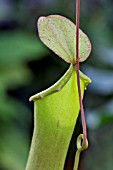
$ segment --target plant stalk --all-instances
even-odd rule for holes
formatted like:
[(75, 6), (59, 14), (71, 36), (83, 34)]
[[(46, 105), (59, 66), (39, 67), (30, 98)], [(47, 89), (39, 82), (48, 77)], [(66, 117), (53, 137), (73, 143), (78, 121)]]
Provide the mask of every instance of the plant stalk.
[(83, 144), (81, 144), (85, 147), (86, 146), (87, 134), (86, 125), (84, 111), (82, 100), (81, 88), (80, 83), (80, 79), (79, 66), (80, 68), (79, 63), (79, 33), (80, 17), (80, 0), (76, 0), (76, 61), (77, 61), (76, 65), (77, 79), (77, 83), (78, 89), (79, 99), (81, 114), (82, 123), (83, 131)]

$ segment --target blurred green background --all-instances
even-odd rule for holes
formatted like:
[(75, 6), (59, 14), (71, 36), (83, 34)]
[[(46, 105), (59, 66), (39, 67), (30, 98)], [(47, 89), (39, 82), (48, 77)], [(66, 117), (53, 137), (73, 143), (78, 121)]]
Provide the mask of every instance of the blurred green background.
[[(41, 15), (58, 14), (63, 15), (69, 18), (75, 23), (75, 0), (0, 0), (0, 170), (24, 170), (28, 155), (33, 131), (33, 103), (28, 101), (30, 96), (48, 87), (60, 78), (69, 66), (44, 46), (38, 38), (37, 29), (37, 20)], [(113, 86), (113, 0), (86, 0), (81, 2), (81, 22), (80, 27), (89, 37), (92, 43), (92, 52), (89, 59), (85, 62), (81, 64), (81, 70), (92, 79), (92, 84), (89, 85), (85, 97), (84, 102), (87, 125), (88, 129), (89, 149), (82, 154), (79, 170), (111, 170), (113, 166)], [(78, 119), (78, 120), (80, 124), (80, 119)]]

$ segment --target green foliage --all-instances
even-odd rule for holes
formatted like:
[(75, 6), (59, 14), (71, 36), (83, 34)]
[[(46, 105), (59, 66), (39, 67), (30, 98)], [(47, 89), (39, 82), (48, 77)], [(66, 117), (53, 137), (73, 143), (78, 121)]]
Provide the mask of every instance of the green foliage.
[[(59, 0), (54, 1), (46, 0), (47, 1), (37, 0), (27, 1), (25, 0), (21, 1), (0, 1), (0, 29), (2, 24), (1, 21), (6, 21), (7, 30), (3, 28), (0, 31), (0, 45), (3, 41), (7, 42), (10, 37), (10, 42), (3, 46), (0, 46), (0, 77), (2, 76), (2, 80), (0, 79), (0, 85), (5, 78), (5, 84), (0, 87), (0, 158), (0, 169), (6, 170), (19, 169), (18, 166), (22, 165), (21, 170), (23, 170), (28, 152), (27, 154), (23, 154), (23, 150), (28, 146), (28, 140), (30, 140), (31, 134), (29, 130), (25, 126), (32, 127), (30, 123), (32, 114), (29, 110), (29, 102), (27, 104), (28, 96), (47, 86), (57, 80), (66, 68), (65, 63), (61, 62), (57, 63), (54, 53), (47, 57), (48, 51), (44, 53), (45, 49), (42, 45), (37, 45), (37, 55), (33, 56), (31, 52), (27, 58), (26, 51), (24, 56), (20, 56), (24, 62), (15, 67), (13, 63), (10, 68), (7, 66), (14, 62), (13, 60), (20, 60), (15, 56), (12, 58), (14, 48), (9, 43), (14, 40), (14, 46), (18, 39), (14, 39), (14, 35), (17, 37), (20, 36), (20, 42), (24, 51), (25, 42), (24, 45), (21, 40), (25, 34), (31, 37), (28, 41), (35, 45), (39, 43), (36, 36), (35, 41), (33, 37), (36, 33), (36, 28), (35, 23), (37, 18), (42, 15), (48, 15), (51, 13), (58, 13), (66, 16), (75, 22), (75, 7), (72, 0), (68, 1), (68, 0), (63, 1)], [(90, 76), (93, 82), (91, 86), (89, 86), (84, 103), (88, 110), (86, 110), (86, 115), (88, 126), (88, 135), (90, 142), (89, 150), (85, 152), (80, 162), (80, 168), (89, 170), (92, 169), (112, 169), (112, 136), (113, 132), (109, 130), (112, 129), (109, 125), (113, 117), (112, 110), (113, 112), (113, 103), (112, 99), (113, 93), (113, 83), (112, 79), (113, 65), (113, 52), (112, 48), (113, 40), (113, 19), (112, 15), (113, 11), (113, 1), (108, 1), (106, 0), (102, 1), (88, 0), (87, 4), (86, 1), (82, 1), (81, 16), (81, 27), (90, 37), (93, 43), (93, 52), (89, 60), (85, 64), (81, 64), (82, 68), (86, 74)], [(32, 66), (36, 73), (32, 74), (26, 65), (28, 60), (32, 61), (30, 64), (35, 60), (37, 64)], [(106, 116), (110, 114), (110, 119), (106, 122), (106, 117), (102, 120), (104, 113), (97, 109), (102, 106)], [(95, 136), (92, 129), (98, 131), (98, 127), (95, 125), (99, 123), (100, 129), (103, 125), (103, 130)], [(6, 74), (8, 76), (10, 69), (14, 75), (15, 69), (18, 70), (11, 79), (6, 80)], [(14, 94), (16, 98), (11, 98), (11, 96), (7, 95), (7, 89), (10, 89)], [(8, 153), (15, 162), (9, 163), (7, 156)], [(1, 54), (3, 49), (6, 55), (4, 59)], [(9, 139), (12, 143), (12, 148), (8, 143)], [(7, 154), (3, 154), (3, 147), (4, 147)], [(108, 126), (108, 131), (104, 128), (107, 123)], [(12, 20), (14, 21), (11, 29), (10, 25)], [(16, 137), (11, 130), (11, 129), (15, 130)], [(103, 136), (102, 140), (98, 144), (98, 140)], [(23, 146), (17, 145), (19, 140)], [(85, 162), (87, 166), (81, 162), (85, 158)], [(22, 35), (18, 33), (21, 28)], [(20, 48), (16, 48), (18, 54)], [(43, 68), (39, 67), (41, 62)], [(111, 106), (109, 106), (109, 102), (111, 99)], [(111, 134), (111, 138), (109, 138), (109, 131)], [(11, 48), (7, 51), (8, 45)], [(25, 101), (27, 105), (23, 106)], [(5, 15), (3, 18), (2, 11)], [(24, 140), (27, 135), (28, 139)], [(7, 139), (3, 137), (7, 135)], [(2, 69), (5, 74), (2, 74)], [(30, 78), (33, 81), (30, 83)], [(21, 100), (24, 96), (24, 101)], [(40, 55), (38, 52), (41, 50)], [(107, 147), (110, 148), (106, 151)], [(28, 86), (29, 82), (31, 86)], [(101, 121), (104, 121), (102, 125)], [(1, 160), (1, 154), (3, 158)], [(13, 164), (15, 168), (12, 168)], [(7, 61), (3, 62), (3, 60)]]
[[(5, 104), (4, 100), (7, 100), (6, 89), (9, 88), (13, 88), (16, 86), (23, 85), (30, 82), (31, 78), (31, 73), (25, 64), (26, 59), (28, 62), (31, 58), (31, 55), (34, 59), (38, 57), (36, 56), (43, 57), (45, 53), (46, 54), (47, 54), (47, 50), (43, 47), (37, 39), (30, 35), (26, 33), (22, 32), (18, 32), (12, 33), (13, 32), (9, 32), (6, 34), (1, 34), (0, 37), (1, 38), (0, 45), (0, 91), (1, 95), (0, 96), (0, 104), (1, 110), (7, 109), (8, 113), (10, 110), (8, 107), (8, 102), (6, 103), (7, 107), (4, 107), (3, 103)], [(4, 113), (5, 112), (1, 113), (4, 114)]]
[[(19, 170), (23, 170), (25, 166), (26, 158), (27, 160), (28, 148), (28, 137), (26, 137), (25, 132), (20, 130), (14, 121), (18, 121), (21, 125), (23, 119), (27, 112), (27, 115), (30, 115), (30, 110), (18, 100), (12, 98), (7, 94), (7, 90), (17, 88), (21, 86), (26, 85), (30, 83), (32, 79), (32, 74), (28, 68), (26, 64), (26, 62), (31, 60), (32, 59), (39, 59), (44, 57), (48, 52), (35, 37), (26, 32), (22, 32), (20, 31), (16, 32), (8, 31), (10, 32), (0, 34), (0, 114), (1, 134), (0, 139), (1, 137), (0, 144), (0, 166), (6, 168), (4, 169), (13, 170), (17, 169)], [(31, 116), (27, 116), (26, 123), (30, 123)]]
[(36, 37), (35, 37), (30, 33), (19, 31), (14, 31), (16, 32), (12, 32), (2, 33), (0, 36), (0, 64), (2, 67), (2, 64), (6, 64), (8, 67), (13, 65), (14, 66), (18, 65), (23, 63), (23, 65), (25, 61), (31, 60), (31, 57), (33, 57), (33, 59), (40, 59), (40, 55), (42, 59), (46, 52), (47, 54), (47, 49), (43, 47), (43, 46)]

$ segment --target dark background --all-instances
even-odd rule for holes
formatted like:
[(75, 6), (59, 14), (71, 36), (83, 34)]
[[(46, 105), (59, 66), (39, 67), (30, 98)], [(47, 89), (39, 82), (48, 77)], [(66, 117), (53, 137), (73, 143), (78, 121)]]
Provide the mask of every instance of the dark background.
[[(48, 87), (58, 80), (63, 74), (69, 66), (43, 45), (39, 39), (37, 33), (37, 20), (40, 16), (52, 14), (58, 14), (63, 15), (69, 18), (75, 23), (75, 0), (0, 0), (0, 170), (24, 170), (28, 155), (33, 129), (33, 103), (28, 101), (30, 96)], [(92, 52), (88, 60), (80, 65), (83, 72), (92, 79), (92, 83), (88, 87), (84, 100), (85, 111), (88, 131), (89, 145), (89, 149), (82, 154), (80, 165), (80, 170), (111, 170), (113, 166), (113, 0), (86, 0), (81, 2), (81, 22), (80, 27), (88, 36), (92, 43)]]

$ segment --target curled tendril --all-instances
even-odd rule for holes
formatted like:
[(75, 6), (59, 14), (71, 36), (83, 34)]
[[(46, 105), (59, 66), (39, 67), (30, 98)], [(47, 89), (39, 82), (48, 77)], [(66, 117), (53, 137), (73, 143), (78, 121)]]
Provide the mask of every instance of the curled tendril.
[(87, 138), (84, 146), (84, 140), (83, 142), (84, 139), (83, 134), (80, 134), (77, 139), (77, 143), (76, 146), (77, 144), (77, 149), (75, 157), (74, 170), (78, 170), (78, 166), (81, 152), (86, 149), (88, 148), (88, 142)]

